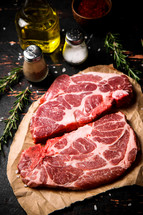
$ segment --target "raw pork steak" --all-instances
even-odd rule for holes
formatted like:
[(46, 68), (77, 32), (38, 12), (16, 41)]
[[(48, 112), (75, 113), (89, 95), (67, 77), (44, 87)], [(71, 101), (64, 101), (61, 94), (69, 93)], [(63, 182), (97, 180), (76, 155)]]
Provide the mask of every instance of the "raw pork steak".
[(31, 131), (34, 142), (40, 142), (48, 139), (46, 138), (57, 136), (70, 131), (74, 130), (83, 125), (92, 121), (103, 113), (108, 111), (114, 105), (118, 107), (129, 104), (132, 98), (133, 92), (132, 86), (128, 79), (125, 75), (121, 75), (110, 73), (106, 74), (108, 73), (88, 72), (90, 73), (78, 74), (71, 76), (66, 75), (62, 75), (56, 79), (47, 92), (40, 101), (41, 104), (33, 116), (31, 122)]
[(18, 166), (19, 172), (24, 183), (31, 187), (43, 186), (52, 187), (62, 187), (72, 189), (86, 189), (95, 187), (112, 181), (124, 173), (127, 168), (129, 168), (133, 161), (135, 160), (137, 152), (136, 138), (134, 132), (125, 119), (125, 115), (120, 112), (106, 115), (95, 122), (91, 123), (79, 128), (75, 131), (65, 134), (61, 137), (57, 137), (52, 139), (49, 139), (44, 147), (38, 144), (22, 152)]

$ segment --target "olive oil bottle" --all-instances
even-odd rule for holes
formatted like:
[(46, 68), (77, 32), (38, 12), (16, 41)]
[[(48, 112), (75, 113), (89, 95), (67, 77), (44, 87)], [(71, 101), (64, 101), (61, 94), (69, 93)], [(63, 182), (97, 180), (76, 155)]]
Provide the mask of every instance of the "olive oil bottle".
[(55, 10), (52, 9), (46, 0), (26, 0), (25, 4), (24, 5), (21, 9), (21, 10), (17, 12), (15, 19), (16, 28), (21, 48), (24, 49), (30, 45), (36, 45), (40, 47), (44, 53), (50, 53), (52, 52), (59, 46), (60, 42), (60, 34), (59, 19), (57, 14)]

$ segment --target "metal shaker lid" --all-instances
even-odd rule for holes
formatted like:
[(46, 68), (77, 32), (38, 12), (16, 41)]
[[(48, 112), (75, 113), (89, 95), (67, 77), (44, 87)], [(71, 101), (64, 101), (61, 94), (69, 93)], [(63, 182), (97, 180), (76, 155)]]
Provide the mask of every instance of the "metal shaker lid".
[(29, 46), (25, 49), (23, 53), (24, 55), (24, 60), (25, 60), (29, 62), (39, 61), (41, 59), (42, 55), (42, 51), (40, 47), (35, 45), (31, 45)]
[(75, 29), (72, 29), (68, 31), (67, 30), (66, 37), (67, 42), (68, 41), (73, 45), (78, 45), (82, 43), (84, 39), (82, 32), (78, 29), (74, 28)]

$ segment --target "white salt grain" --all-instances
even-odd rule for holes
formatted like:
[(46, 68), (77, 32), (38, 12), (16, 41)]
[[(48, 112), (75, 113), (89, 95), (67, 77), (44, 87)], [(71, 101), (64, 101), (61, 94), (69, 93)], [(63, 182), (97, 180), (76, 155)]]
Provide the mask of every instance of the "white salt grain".
[(99, 49), (96, 51), (100, 52), (101, 50), (101, 48), (97, 48)]
[(62, 71), (63, 73), (66, 72), (66, 68), (63, 68)]
[(59, 73), (57, 72), (59, 71), (54, 71), (55, 74)]
[(6, 27), (3, 27), (3, 30), (6, 30)]
[(16, 170), (15, 173), (18, 174), (18, 170)]
[(3, 121), (4, 117), (1, 117), (0, 120), (0, 122)]
[(133, 203), (128, 203), (128, 206), (131, 206), (132, 204)]
[(94, 210), (96, 211), (97, 210), (97, 206), (95, 204), (94, 206)]

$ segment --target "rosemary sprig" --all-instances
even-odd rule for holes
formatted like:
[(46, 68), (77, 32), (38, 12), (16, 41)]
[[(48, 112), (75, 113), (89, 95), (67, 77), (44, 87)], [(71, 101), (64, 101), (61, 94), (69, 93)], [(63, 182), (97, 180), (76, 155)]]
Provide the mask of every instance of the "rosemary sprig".
[(13, 110), (12, 108), (9, 112), (11, 115), (7, 118), (9, 119), (4, 120), (5, 124), (5, 128), (3, 134), (0, 138), (0, 151), (2, 150), (2, 146), (7, 143), (8, 138), (12, 137), (13, 136), (12, 132), (17, 129), (19, 120), (19, 112), (22, 112), (23, 109), (25, 104), (29, 101), (28, 97), (29, 93), (31, 93), (28, 86), (27, 88), (26, 88), (26, 89), (21, 92), (16, 96), (14, 96), (18, 99), (14, 102)]
[(9, 72), (9, 75), (5, 76), (1, 78), (0, 79), (0, 93), (3, 92), (8, 88), (12, 89), (11, 88), (11, 85), (17, 81), (18, 81), (18, 80), (20, 76), (21, 70), (22, 72), (22, 67), (16, 67), (18, 68), (13, 68), (12, 71)]
[(108, 52), (112, 51), (113, 53), (113, 55), (117, 68), (120, 68), (124, 70), (128, 75), (129, 76), (136, 80), (137, 81), (141, 80), (139, 79), (141, 78), (137, 75), (142, 72), (135, 70), (131, 69), (129, 63), (127, 60), (127, 56), (124, 54), (125, 50), (123, 50), (122, 44), (120, 42), (118, 38), (119, 34), (115, 34), (109, 33), (106, 35), (105, 42), (105, 47), (106, 47)]

